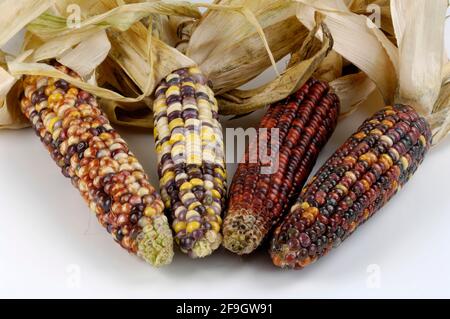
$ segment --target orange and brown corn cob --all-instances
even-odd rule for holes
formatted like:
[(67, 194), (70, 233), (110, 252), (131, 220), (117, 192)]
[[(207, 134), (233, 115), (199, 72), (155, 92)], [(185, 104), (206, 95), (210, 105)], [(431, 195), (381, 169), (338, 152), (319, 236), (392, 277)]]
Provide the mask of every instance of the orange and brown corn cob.
[[(332, 134), (336, 126), (339, 113), (339, 99), (330, 89), (327, 83), (311, 79), (296, 93), (284, 100), (270, 106), (260, 124), (256, 139), (246, 152), (243, 162), (239, 165), (230, 189), (229, 207), (224, 222), (224, 247), (237, 254), (249, 254), (258, 247), (293, 199), (297, 197), (316, 161), (319, 153)], [(270, 157), (277, 159), (275, 171), (268, 174), (263, 173), (262, 169), (265, 164), (261, 163), (259, 151), (272, 149), (274, 153)], [(278, 138), (270, 133), (278, 129)], [(249, 161), (252, 156), (257, 159), (254, 164)], [(258, 146), (258, 141), (267, 145)], [(278, 139), (272, 142), (271, 138)]]
[[(173, 254), (173, 239), (168, 221), (163, 212), (164, 206), (158, 194), (148, 181), (141, 165), (130, 150), (127, 144), (111, 126), (108, 120), (99, 107), (96, 98), (88, 92), (78, 89), (62, 79), (49, 78), (44, 76), (27, 76), (23, 79), (24, 87), (24, 96), (21, 102), (22, 111), (29, 120), (38, 135), (65, 176), (71, 179), (72, 183), (79, 191), (101, 223), (119, 244), (129, 252), (137, 254), (153, 265), (160, 266), (171, 262)], [(54, 65), (57, 69), (71, 76), (79, 79), (78, 75), (62, 65)]]
[(329, 252), (332, 248), (340, 245), (357, 227), (368, 219), (390, 199), (409, 179), (423, 160), (426, 153), (430, 147), (432, 138), (430, 128), (425, 119), (420, 117), (412, 107), (403, 105), (396, 105), (392, 107), (388, 107), (378, 112), (371, 118), (364, 122), (357, 132), (332, 156), (303, 190), (297, 203), (293, 206), (281, 225), (277, 227), (270, 249), (273, 261), (276, 266), (290, 268), (303, 268)]

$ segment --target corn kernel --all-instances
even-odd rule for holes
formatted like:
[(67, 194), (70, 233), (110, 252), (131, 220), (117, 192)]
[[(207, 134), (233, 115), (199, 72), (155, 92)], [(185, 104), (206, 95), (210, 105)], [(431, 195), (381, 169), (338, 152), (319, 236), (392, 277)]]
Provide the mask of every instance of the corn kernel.
[(197, 221), (193, 221), (188, 223), (186, 229), (187, 233), (191, 233), (196, 230), (200, 228), (201, 224)]

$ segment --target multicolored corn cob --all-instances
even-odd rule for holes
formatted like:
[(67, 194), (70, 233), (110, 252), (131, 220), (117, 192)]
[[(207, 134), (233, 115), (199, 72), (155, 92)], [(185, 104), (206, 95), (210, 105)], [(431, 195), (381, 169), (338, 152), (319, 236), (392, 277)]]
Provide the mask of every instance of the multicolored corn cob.
[[(270, 106), (262, 120), (255, 140), (251, 142), (243, 161), (238, 167), (231, 186), (229, 204), (224, 222), (223, 233), (224, 237), (223, 246), (234, 253), (240, 254), (249, 254), (257, 248), (282, 215), (292, 200), (297, 197), (316, 161), (319, 153), (332, 134), (336, 126), (339, 113), (339, 99), (330, 89), (327, 83), (311, 79), (296, 93), (284, 100)], [(262, 169), (266, 164), (261, 162), (260, 151), (272, 149), (274, 153), (269, 156), (275, 159), (276, 167), (273, 172), (265, 174)], [(253, 163), (249, 162), (252, 156), (257, 160)], [(276, 137), (270, 133), (278, 130)]]
[(356, 228), (375, 213), (409, 180), (423, 160), (426, 153), (430, 147), (432, 138), (430, 128), (425, 119), (420, 117), (412, 107), (401, 105), (396, 105), (382, 110), (363, 123), (357, 132), (332, 156), (303, 190), (298, 201), (275, 232), (271, 247), (271, 255), (275, 266), (291, 268), (302, 268), (312, 263), (335, 247), (339, 246)]
[(156, 149), (158, 156), (158, 173), (160, 177), (161, 194), (166, 207), (171, 213), (175, 235), (175, 239), (182, 251), (194, 258), (208, 256), (220, 246), (221, 240), (220, 228), (222, 223), (221, 214), (223, 209), (226, 192), (226, 176), (222, 130), (221, 126), (218, 120), (218, 106), (212, 90), (207, 84), (207, 80), (197, 68), (188, 68), (175, 71), (163, 80), (155, 92), (154, 112)]
[[(69, 84), (65, 80), (38, 76), (26, 76), (23, 81), (24, 85), (24, 96), (21, 102), (22, 111), (31, 122), (34, 129), (66, 177), (71, 178), (73, 184), (80, 192), (100, 222), (120, 245), (128, 251), (137, 254), (153, 265), (160, 266), (171, 262), (173, 255), (173, 238), (167, 218), (163, 213), (164, 206), (158, 194), (148, 181), (142, 167), (134, 155), (130, 151), (127, 144), (111, 126), (108, 120), (99, 107), (94, 96)], [(57, 69), (75, 78), (80, 77), (64, 66), (54, 65)]]

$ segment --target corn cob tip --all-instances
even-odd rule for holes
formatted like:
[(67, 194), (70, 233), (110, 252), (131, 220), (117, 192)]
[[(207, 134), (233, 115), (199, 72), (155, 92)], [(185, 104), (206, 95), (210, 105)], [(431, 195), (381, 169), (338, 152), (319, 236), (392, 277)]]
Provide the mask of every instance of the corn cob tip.
[(187, 252), (191, 258), (202, 258), (206, 257), (210, 255), (217, 249), (218, 249), (222, 241), (222, 236), (218, 233), (212, 230), (208, 230), (205, 234), (204, 238), (200, 239), (201, 240), (196, 241), (192, 249)]
[(230, 218), (226, 218), (224, 224), (224, 235), (223, 246), (230, 251), (239, 255), (249, 254), (255, 250), (259, 246), (265, 236), (261, 231), (261, 227), (262, 221), (257, 220), (256, 214), (243, 209), (240, 213), (230, 212)]
[(288, 244), (284, 244), (274, 249), (275, 241), (272, 241), (271, 249), (270, 250), (270, 254), (273, 264), (277, 267), (285, 269), (301, 269), (312, 263), (314, 260), (309, 257), (302, 261), (301, 265), (295, 263), (298, 261), (294, 257), (296, 252), (289, 248)]
[(138, 255), (153, 266), (158, 267), (170, 264), (173, 258), (174, 253), (173, 246), (173, 239), (171, 230), (168, 223), (167, 217), (163, 215), (157, 215), (151, 218), (147, 217), (142, 217), (139, 222), (142, 229), (137, 238), (138, 246)]

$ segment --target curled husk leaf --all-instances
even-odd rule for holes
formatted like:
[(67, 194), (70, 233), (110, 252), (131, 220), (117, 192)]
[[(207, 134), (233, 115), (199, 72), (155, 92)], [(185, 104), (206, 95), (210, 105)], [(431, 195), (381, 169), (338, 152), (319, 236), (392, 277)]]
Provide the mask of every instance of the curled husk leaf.
[[(228, 115), (232, 114), (236, 115), (243, 114), (247, 114), (267, 105), (283, 99), (297, 90), (311, 77), (318, 67), (323, 61), (327, 54), (331, 51), (333, 44), (332, 38), (326, 26), (322, 23), (318, 23), (314, 29), (310, 32), (299, 51), (294, 54), (290, 66), (278, 77), (274, 80), (258, 88), (251, 90), (233, 90), (218, 97), (221, 114)], [(320, 27), (323, 31), (324, 37), (322, 47), (316, 52), (310, 53), (315, 44), (315, 34)]]
[(311, 16), (319, 12), (326, 16), (325, 21), (329, 27), (335, 41), (335, 50), (349, 61), (359, 67), (374, 83), (380, 91), (386, 103), (400, 103), (412, 105), (422, 116), (426, 117), (433, 131), (433, 145), (438, 144), (450, 132), (450, 103), (449, 66), (445, 64), (444, 32), (445, 16), (448, 5), (446, 0), (429, 1), (425, 0), (390, 0), (390, 13), (396, 41), (390, 41), (387, 34), (376, 27), (368, 18), (349, 11), (344, 0), (296, 0), (299, 4), (298, 17), (308, 28), (312, 28)]
[[(193, 66), (193, 62), (158, 38), (169, 40), (170, 32), (166, 31), (165, 26), (168, 22), (168, 15), (178, 15), (199, 18), (200, 14), (197, 7), (188, 2), (171, 1), (170, 3), (161, 1), (145, 2), (114, 0), (103, 0), (95, 2), (83, 0), (67, 1), (7, 1), (0, 3), (5, 12), (11, 11), (22, 18), (20, 24), (8, 17), (0, 22), (0, 43), (4, 43), (17, 33), (23, 26), (27, 26), (23, 48), (28, 53), (26, 58), (7, 62), (7, 72), (4, 66), (1, 73), (3, 91), (11, 78), (19, 79), (23, 75), (29, 74), (63, 78), (69, 82), (99, 97), (112, 121), (116, 123), (150, 128), (152, 122), (147, 113), (140, 111), (151, 102), (146, 101), (156, 85), (174, 66)], [(142, 77), (135, 79), (141, 92), (131, 95), (121, 94), (111, 87), (100, 87), (96, 82), (96, 77), (93, 71), (103, 64), (108, 55), (113, 56), (117, 66), (126, 71), (127, 76), (135, 77), (138, 69)], [(9, 105), (1, 110), (1, 127), (22, 127), (19, 117), (15, 116), (17, 104)], [(54, 58), (83, 76), (84, 83), (62, 74), (45, 62)], [(72, 19), (68, 5), (78, 5), (81, 20), (76, 28), (70, 27), (68, 19)], [(6, 105), (6, 93), (0, 96), (1, 106)], [(121, 50), (116, 50), (119, 41), (134, 44), (121, 46)], [(147, 17), (148, 29), (140, 20)], [(159, 63), (166, 58), (174, 63)], [(161, 19), (156, 19), (161, 14)]]

